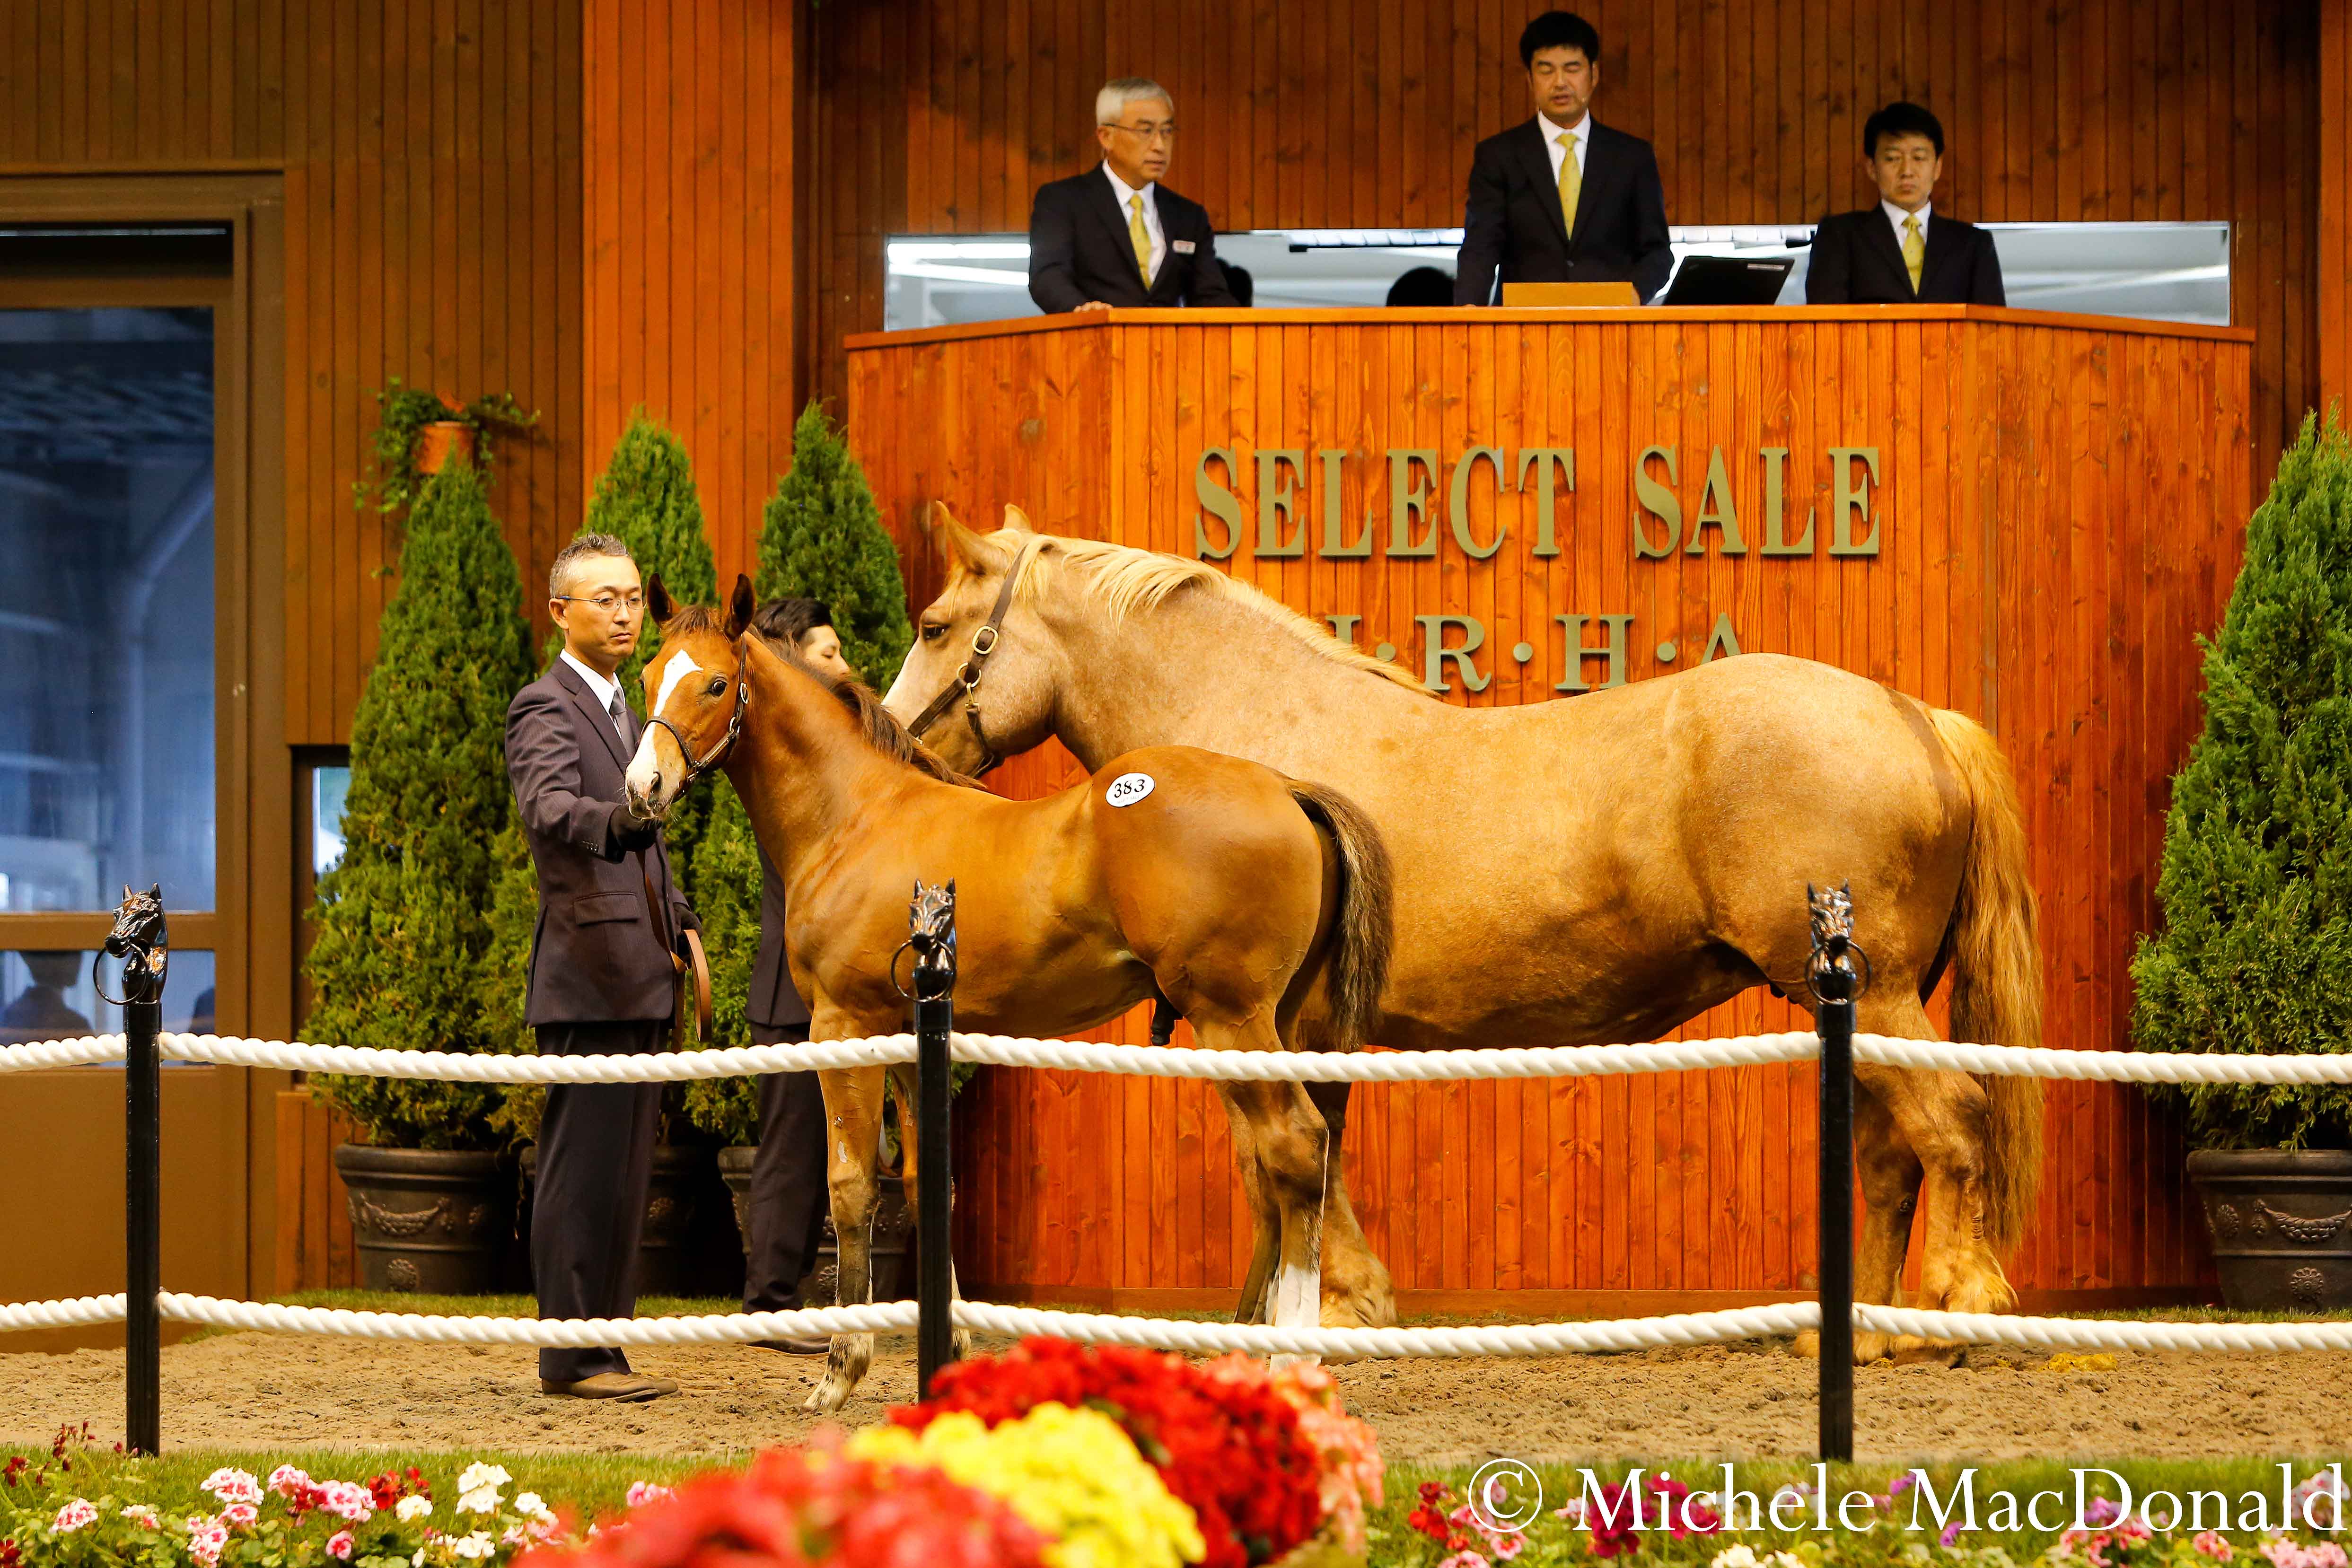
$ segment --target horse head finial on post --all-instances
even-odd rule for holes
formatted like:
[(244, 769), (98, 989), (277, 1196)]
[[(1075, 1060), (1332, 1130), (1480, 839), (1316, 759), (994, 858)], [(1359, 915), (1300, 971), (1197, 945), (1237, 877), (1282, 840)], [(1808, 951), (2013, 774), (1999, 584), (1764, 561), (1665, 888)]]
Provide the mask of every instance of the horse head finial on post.
[(940, 885), (928, 884), (918, 879), (909, 910), (909, 946), (915, 953), (914, 996), (920, 1000), (946, 996), (952, 988), (956, 975), (955, 883), (952, 879)]
[(1852, 1001), (1868, 988), (1872, 974), (1868, 956), (1855, 941), (1850, 880), (1833, 887), (1807, 887), (1812, 951), (1807, 971), (1808, 982), (1817, 1001)]
[[(168, 928), (159, 883), (146, 893), (138, 893), (126, 884), (113, 927), (104, 941), (101, 954), (92, 956), (92, 983), (100, 998), (113, 1005), (159, 1000), (165, 980), (168, 960)], [(123, 959), (122, 997), (108, 997), (96, 971), (100, 956)]]

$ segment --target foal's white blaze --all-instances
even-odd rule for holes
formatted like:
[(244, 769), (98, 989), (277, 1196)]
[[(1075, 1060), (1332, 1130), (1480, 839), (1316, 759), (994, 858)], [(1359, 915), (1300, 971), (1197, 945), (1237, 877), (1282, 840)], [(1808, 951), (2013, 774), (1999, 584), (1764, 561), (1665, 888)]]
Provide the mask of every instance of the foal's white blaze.
[[(659, 768), (655, 753), (656, 736), (667, 733), (648, 724), (625, 778), (631, 795), (658, 810), (665, 810), (679, 787), (676, 776), (663, 780), (668, 794), (661, 794), (653, 786)], [(652, 713), (657, 716), (662, 712), (678, 684), (688, 675), (703, 673), (682, 649), (667, 655)]]

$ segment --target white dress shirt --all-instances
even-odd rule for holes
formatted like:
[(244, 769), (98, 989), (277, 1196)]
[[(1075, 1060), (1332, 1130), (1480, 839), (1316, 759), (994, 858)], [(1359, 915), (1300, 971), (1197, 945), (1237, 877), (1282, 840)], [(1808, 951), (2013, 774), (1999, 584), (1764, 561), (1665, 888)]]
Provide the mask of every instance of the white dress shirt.
[(1929, 226), (1931, 204), (1923, 204), (1914, 215), (1892, 203), (1883, 200), (1880, 206), (1893, 225), (1899, 250), (1905, 237), (1904, 227), (1906, 221), (1914, 216), (1917, 218), (1918, 231), (1924, 246), (1927, 236)]
[[(609, 716), (613, 702), (620, 689), (617, 681), (603, 675), (577, 658), (566, 647), (559, 657), (572, 668), (588, 685), (598, 704)], [(625, 747), (628, 744), (629, 738), (625, 724), (616, 724), (615, 727)]]
[(1128, 186), (1105, 161), (1100, 168), (1113, 188), (1123, 227), (1132, 216), (1131, 198), (1139, 195), (1142, 200), (1142, 214), (1150, 246), (1150, 281), (1156, 283), (1160, 275), (1167, 250), (1166, 241), (1156, 209), (1156, 183), (1148, 184), (1139, 190)]
[(1539, 113), (1538, 119), (1544, 133), (1547, 150), (1555, 185), (1558, 184), (1566, 151), (1560, 144), (1559, 139), (1564, 133), (1575, 137), (1573, 145), (1580, 181), (1588, 166), (1588, 155), (1593, 122), (1589, 111), (1575, 126), (1564, 126)]

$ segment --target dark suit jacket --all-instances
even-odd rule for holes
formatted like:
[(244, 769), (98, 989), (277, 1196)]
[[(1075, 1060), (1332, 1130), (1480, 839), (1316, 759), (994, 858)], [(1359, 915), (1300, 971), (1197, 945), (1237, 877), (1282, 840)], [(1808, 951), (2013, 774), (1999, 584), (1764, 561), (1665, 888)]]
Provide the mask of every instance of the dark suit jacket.
[(1633, 282), (1645, 302), (1664, 287), (1674, 267), (1661, 182), (1651, 144), (1586, 118), (1589, 132), (1573, 237), (1563, 218), (1540, 116), (1478, 143), (1469, 175), (1465, 238), (1458, 256), (1454, 304), (1485, 305), (1494, 301), (1496, 282)]
[(1990, 232), (1931, 211), (1927, 224), (1921, 285), (1914, 293), (1895, 228), (1881, 206), (1824, 217), (1816, 231), (1808, 265), (1806, 297), (1810, 304), (1875, 304), (1957, 303), (2000, 306), (2006, 303), (2001, 271)]
[(1036, 193), (1030, 226), (1030, 293), (1043, 311), (1060, 314), (1097, 299), (1117, 307), (1237, 307), (1213, 248), (1213, 232), (1203, 208), (1159, 184), (1151, 197), (1168, 246), (1158, 273), (1147, 291), (1136, 262), (1127, 212), (1121, 208), (1104, 169), (1099, 165), (1086, 173), (1045, 184)]
[(641, 727), (633, 715), (628, 746), (578, 673), (559, 658), (547, 673), (520, 690), (509, 707), (506, 736), (507, 762), (523, 831), (537, 873), (540, 909), (533, 944), (526, 1016), (529, 1024), (662, 1019), (672, 1016), (675, 967), (647, 904), (646, 880), (664, 907), (671, 937), (699, 924), (674, 884), (657, 830), (630, 827), (620, 810), (625, 770)]
[(793, 982), (786, 956), (785, 933), (787, 913), (783, 881), (762, 848), (758, 851), (761, 877), (760, 938), (747, 998), (747, 1017), (751, 1023), (776, 1029), (808, 1022), (812, 1015)]

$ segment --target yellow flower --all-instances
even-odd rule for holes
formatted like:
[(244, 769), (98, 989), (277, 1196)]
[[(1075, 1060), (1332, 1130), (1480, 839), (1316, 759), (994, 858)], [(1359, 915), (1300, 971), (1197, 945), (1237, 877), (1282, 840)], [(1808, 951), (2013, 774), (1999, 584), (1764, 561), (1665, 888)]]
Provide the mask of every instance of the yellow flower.
[(898, 1427), (866, 1427), (851, 1436), (845, 1450), (852, 1457), (882, 1462), (924, 1464), (939, 1469), (959, 1482), (996, 1496), (1055, 1542), (1043, 1554), (1049, 1568), (1173, 1568), (1202, 1558), (1206, 1550), (1192, 1509), (1170, 1494), (1154, 1469), (1143, 1459), (1121, 1427), (1098, 1412), (1049, 1403), (991, 1429), (968, 1412), (952, 1412), (935, 1419), (919, 1436)]

